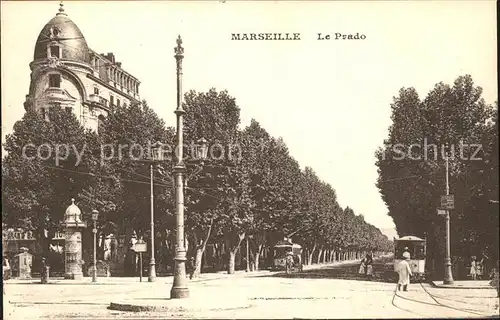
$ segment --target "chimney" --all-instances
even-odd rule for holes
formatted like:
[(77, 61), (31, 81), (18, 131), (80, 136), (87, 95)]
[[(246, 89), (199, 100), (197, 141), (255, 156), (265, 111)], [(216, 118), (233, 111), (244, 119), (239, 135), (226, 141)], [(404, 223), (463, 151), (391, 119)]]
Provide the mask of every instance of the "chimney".
[(107, 55), (105, 57), (114, 64), (115, 62), (115, 57), (113, 53), (107, 53)]
[(116, 62), (116, 65), (121, 68), (122, 63), (120, 62)]

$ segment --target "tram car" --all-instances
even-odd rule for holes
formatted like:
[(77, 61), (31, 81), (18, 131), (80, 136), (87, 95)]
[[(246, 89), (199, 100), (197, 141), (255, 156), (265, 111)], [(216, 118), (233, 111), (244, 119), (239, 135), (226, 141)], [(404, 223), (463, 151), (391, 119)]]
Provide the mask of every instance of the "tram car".
[(290, 239), (286, 239), (282, 241), (279, 241), (273, 248), (273, 261), (271, 269), (274, 270), (287, 270), (287, 256), (291, 254), (293, 258), (293, 269), (297, 269), (302, 272), (302, 248), (299, 244), (293, 243)]
[(425, 280), (426, 276), (425, 272), (426, 250), (426, 240), (415, 236), (405, 236), (398, 239), (394, 238), (394, 260), (392, 266), (393, 275), (396, 276), (397, 265), (403, 260), (403, 253), (407, 251), (410, 255), (409, 263), (412, 273), (412, 280), (417, 282)]

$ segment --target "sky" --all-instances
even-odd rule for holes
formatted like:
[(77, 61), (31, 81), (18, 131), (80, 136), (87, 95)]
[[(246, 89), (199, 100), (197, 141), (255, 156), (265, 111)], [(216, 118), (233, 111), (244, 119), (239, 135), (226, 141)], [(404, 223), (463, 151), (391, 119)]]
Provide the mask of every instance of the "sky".
[[(459, 75), (470, 74), (476, 83), (484, 89), (483, 96), (488, 104), (497, 100), (496, 19), (495, 1), (423, 1), (419, 2), (371, 1), (289, 1), (227, 1), (223, 3), (217, 1), (167, 2), (125, 1), (64, 1), (65, 12), (79, 26), (90, 48), (101, 53), (113, 52), (123, 68), (141, 81), (140, 94), (168, 125), (175, 125), (176, 77), (174, 51), (176, 37), (181, 34), (185, 50), (183, 90), (206, 91), (213, 87), (219, 90), (227, 89), (241, 109), (242, 129), (254, 118), (273, 136), (283, 138), (293, 156), (303, 168), (309, 166), (336, 190), (339, 204), (344, 207), (349, 206), (358, 214), (363, 214), (366, 221), (380, 228), (394, 228), (393, 222), (375, 184), (378, 175), (374, 154), (388, 134), (392, 99), (402, 87), (414, 87), (422, 98), (440, 81), (451, 84)], [(57, 13), (59, 2), (1, 1), (1, 16), (2, 144), (14, 125), (24, 114), (23, 103), (29, 88), (30, 74), (29, 64), (32, 60), (36, 39), (43, 26)], [(252, 32), (300, 33), (301, 41), (231, 41), (231, 34)], [(317, 40), (319, 33), (365, 34), (365, 40)]]

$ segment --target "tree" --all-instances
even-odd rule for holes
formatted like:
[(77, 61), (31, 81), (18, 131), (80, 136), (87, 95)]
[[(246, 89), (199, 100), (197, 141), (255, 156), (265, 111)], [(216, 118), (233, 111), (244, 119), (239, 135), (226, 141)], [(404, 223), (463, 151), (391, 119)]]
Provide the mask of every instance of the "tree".
[[(94, 166), (93, 158), (86, 152), (87, 140), (93, 134), (81, 126), (75, 116), (58, 107), (51, 107), (47, 122), (40, 114), (28, 110), (24, 117), (14, 125), (13, 133), (7, 136), (5, 146), (6, 154), (2, 168), (2, 174), (3, 182), (2, 186), (3, 218), (8, 225), (22, 227), (26, 229), (36, 231), (39, 239), (45, 239), (45, 230), (48, 230), (48, 236), (50, 240), (64, 219), (64, 210), (89, 182), (90, 178), (86, 173)], [(45, 241), (43, 250), (47, 252), (49, 243)]]
[[(217, 92), (214, 88), (208, 91), (199, 93), (193, 90), (185, 94), (184, 110), (186, 111), (184, 124), (185, 140), (190, 146), (195, 145), (198, 139), (205, 138), (210, 143), (209, 154), (209, 159), (201, 172), (191, 170), (187, 173), (189, 177), (185, 203), (187, 208), (186, 221), (188, 237), (194, 245), (191, 251), (195, 258), (195, 269), (192, 277), (197, 277), (201, 271), (201, 260), (207, 244), (213, 234), (218, 234), (222, 224), (230, 223), (225, 220), (230, 212), (234, 213), (238, 204), (238, 191), (234, 187), (234, 183), (238, 183), (239, 179), (245, 179), (241, 176), (235, 177), (239, 159), (239, 135), (238, 126), (240, 122), (240, 110), (234, 98), (229, 95), (227, 91)], [(185, 148), (192, 161), (194, 161), (193, 148)]]
[[(489, 161), (475, 161), (472, 156), (493, 158), (495, 153), (495, 137), (487, 131), (494, 126), (488, 119), (492, 119), (494, 112), (492, 106), (487, 105), (481, 97), (482, 89), (475, 86), (470, 75), (457, 78), (453, 86), (440, 83), (421, 101), (414, 89), (402, 89), (392, 105), (392, 117), (393, 123), (389, 131), (389, 136), (384, 145), (376, 154), (379, 171), (378, 187), (400, 234), (410, 234), (428, 238), (428, 255), (431, 260), (442, 258), (444, 253), (443, 220), (435, 214), (439, 206), (440, 197), (445, 192), (445, 155), (449, 156), (450, 193), (455, 195), (455, 209), (450, 211), (453, 255), (468, 255), (472, 242), (480, 241), (477, 235), (486, 228), (488, 236), (484, 237), (483, 245), (495, 245), (490, 234), (495, 231), (486, 225), (493, 221), (485, 217), (479, 218), (487, 209), (487, 198), (478, 199), (484, 194), (492, 195), (486, 189), (495, 190), (485, 186), (481, 171), (490, 173), (495, 170)], [(475, 155), (475, 144), (488, 147)]]

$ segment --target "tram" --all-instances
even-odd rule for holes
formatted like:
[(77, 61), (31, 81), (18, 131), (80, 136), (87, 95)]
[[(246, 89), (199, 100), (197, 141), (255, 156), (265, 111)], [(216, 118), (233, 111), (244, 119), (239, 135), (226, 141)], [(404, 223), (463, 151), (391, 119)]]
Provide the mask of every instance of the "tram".
[(426, 240), (415, 236), (405, 236), (398, 239), (394, 238), (394, 252), (393, 271), (395, 272), (398, 264), (403, 260), (403, 252), (410, 252), (410, 258), (409, 263), (411, 270), (412, 274), (412, 280), (417, 281), (421, 281), (425, 280), (425, 272), (426, 250)]
[(292, 255), (293, 259), (293, 264), (292, 268), (301, 271), (303, 267), (302, 262), (302, 247), (298, 244), (294, 243), (290, 240), (285, 238), (283, 241), (279, 241), (273, 248), (273, 259), (272, 270), (287, 270), (287, 255)]

